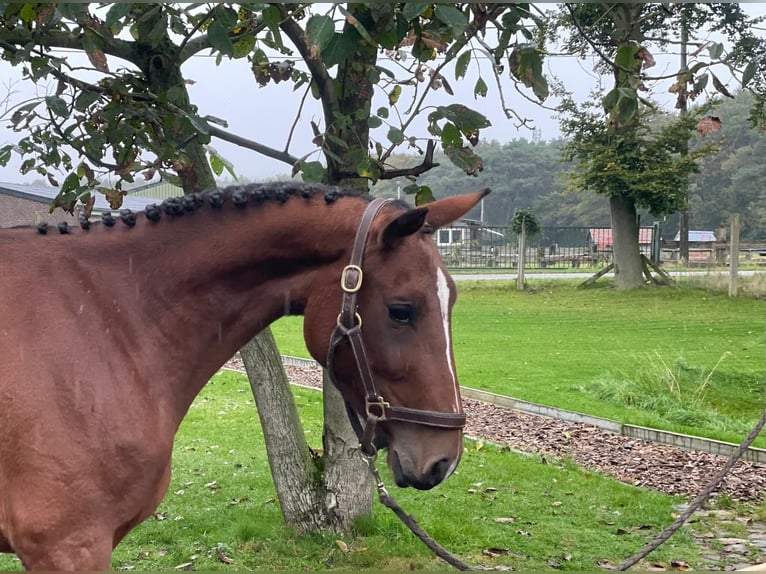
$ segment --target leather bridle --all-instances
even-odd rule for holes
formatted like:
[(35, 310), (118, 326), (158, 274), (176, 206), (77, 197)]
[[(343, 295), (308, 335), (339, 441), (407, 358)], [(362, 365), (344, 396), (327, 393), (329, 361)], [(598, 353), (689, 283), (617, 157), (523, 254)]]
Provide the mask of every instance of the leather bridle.
[(461, 429), (465, 426), (466, 417), (464, 413), (451, 413), (417, 409), (391, 405), (377, 392), (361, 333), (362, 319), (357, 310), (357, 296), (363, 284), (363, 255), (371, 225), (379, 212), (390, 200), (374, 199), (367, 207), (361, 219), (355, 238), (349, 264), (344, 267), (341, 276), (342, 300), (336, 326), (331, 335), (327, 361), (327, 368), (330, 379), (335, 386), (340, 389), (334, 373), (333, 362), (336, 347), (344, 340), (348, 340), (356, 363), (357, 370), (365, 392), (365, 408), (366, 422), (363, 430), (358, 417), (347, 400), (346, 406), (351, 424), (359, 438), (363, 454), (374, 457), (376, 450), (372, 443), (376, 423), (384, 421), (392, 421), (405, 422), (446, 429)]

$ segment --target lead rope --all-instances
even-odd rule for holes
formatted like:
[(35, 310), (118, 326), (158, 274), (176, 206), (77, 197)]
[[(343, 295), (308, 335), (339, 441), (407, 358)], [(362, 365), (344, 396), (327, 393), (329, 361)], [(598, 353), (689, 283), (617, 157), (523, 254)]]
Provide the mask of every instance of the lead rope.
[(382, 504), (393, 511), (396, 515), (408, 528), (417, 537), (435, 554), (440, 558), (457, 569), (463, 571), (470, 571), (475, 569), (460, 560), (438, 543), (422, 528), (414, 517), (406, 512), (388, 492), (376, 467), (375, 462), (377, 454), (371, 455), (362, 455), (367, 463), (375, 481), (379, 499)]

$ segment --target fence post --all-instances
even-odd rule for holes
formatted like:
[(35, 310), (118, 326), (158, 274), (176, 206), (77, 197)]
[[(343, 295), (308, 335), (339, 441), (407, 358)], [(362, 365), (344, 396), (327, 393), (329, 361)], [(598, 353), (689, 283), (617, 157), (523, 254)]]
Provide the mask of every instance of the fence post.
[(731, 215), (731, 226), (729, 266), (729, 288), (728, 293), (730, 297), (736, 297), (738, 289), (739, 248), (740, 228), (740, 215), (736, 213)]
[(519, 241), (518, 246), (519, 250), (518, 269), (516, 284), (517, 290), (522, 291), (525, 289), (525, 280), (524, 273), (526, 262), (526, 239), (525, 222), (522, 222), (521, 231), (519, 235)]

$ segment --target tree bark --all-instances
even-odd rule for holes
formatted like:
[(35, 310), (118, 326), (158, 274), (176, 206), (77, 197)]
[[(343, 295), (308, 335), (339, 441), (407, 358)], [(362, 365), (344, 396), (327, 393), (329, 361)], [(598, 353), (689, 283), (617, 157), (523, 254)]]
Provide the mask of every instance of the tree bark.
[(362, 457), (359, 447), (359, 440), (349, 423), (343, 398), (339, 392), (330, 381), (325, 370), (323, 377), (324, 407), (324, 418), (325, 422), (323, 434), (324, 458), (324, 486), (326, 493), (326, 504), (333, 513), (333, 528), (341, 532), (350, 532), (358, 518), (372, 513), (374, 494), (374, 481), (367, 464)]
[(610, 207), (615, 277), (615, 287), (620, 290), (629, 290), (643, 286), (644, 282), (638, 238), (637, 214), (634, 199), (624, 196), (612, 196), (609, 201)]
[(252, 339), (240, 351), (250, 383), (264, 435), (272, 476), (285, 522), (303, 533), (325, 530), (330, 524), (320, 479), (320, 470), (311, 455), (296, 406), (272, 332), (268, 327)]

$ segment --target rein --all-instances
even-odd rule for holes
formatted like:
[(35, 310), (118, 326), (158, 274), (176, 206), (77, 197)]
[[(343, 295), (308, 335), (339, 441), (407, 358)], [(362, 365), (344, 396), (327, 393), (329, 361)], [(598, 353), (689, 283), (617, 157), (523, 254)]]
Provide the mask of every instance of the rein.
[(349, 263), (343, 269), (340, 282), (343, 291), (340, 314), (338, 315), (337, 324), (331, 335), (327, 361), (329, 378), (336, 387), (340, 388), (334, 374), (333, 361), (337, 346), (346, 339), (349, 343), (356, 363), (357, 370), (365, 392), (365, 411), (366, 421), (363, 429), (357, 416), (347, 401), (346, 406), (351, 424), (359, 438), (362, 451), (366, 456), (374, 456), (376, 452), (373, 442), (375, 426), (378, 422), (387, 421), (406, 422), (447, 429), (461, 429), (465, 426), (466, 417), (464, 413), (450, 413), (416, 409), (390, 405), (377, 390), (361, 334), (362, 318), (357, 310), (357, 296), (363, 284), (363, 255), (372, 223), (379, 212), (391, 200), (375, 199), (367, 207), (358, 226)]

